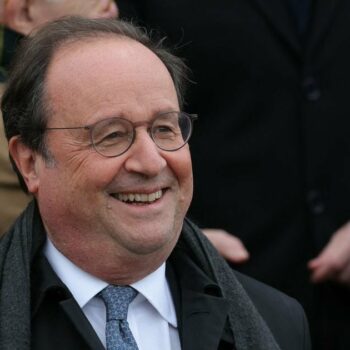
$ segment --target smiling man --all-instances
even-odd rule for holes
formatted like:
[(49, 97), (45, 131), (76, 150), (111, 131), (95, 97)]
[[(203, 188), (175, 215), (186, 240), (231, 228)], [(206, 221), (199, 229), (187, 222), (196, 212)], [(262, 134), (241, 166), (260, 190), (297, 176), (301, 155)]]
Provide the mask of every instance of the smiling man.
[(70, 18), (49, 24), (25, 42), (19, 50), (2, 105), (10, 153), (28, 190), (36, 198), (0, 242), (0, 349), (141, 349), (145, 350), (282, 349), (309, 349), (308, 327), (302, 309), (295, 301), (268, 287), (232, 271), (194, 225), (185, 218), (192, 196), (192, 169), (188, 142), (196, 116), (182, 112), (182, 89), (186, 70), (183, 62), (149, 39), (145, 33), (126, 22)]

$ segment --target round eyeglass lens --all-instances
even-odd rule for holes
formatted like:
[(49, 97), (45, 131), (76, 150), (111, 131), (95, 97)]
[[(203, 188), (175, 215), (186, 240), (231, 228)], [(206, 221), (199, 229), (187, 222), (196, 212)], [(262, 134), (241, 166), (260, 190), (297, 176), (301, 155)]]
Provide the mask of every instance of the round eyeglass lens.
[(96, 151), (102, 155), (109, 157), (117, 156), (122, 154), (128, 150), (133, 142), (134, 134), (133, 126), (131, 122), (125, 119), (115, 118), (111, 118), (109, 119), (103, 120), (95, 124), (91, 132), (91, 136), (93, 145)]
[(151, 129), (152, 138), (158, 147), (164, 150), (169, 151), (174, 151), (179, 149), (185, 145), (189, 139), (191, 135), (192, 129), (192, 122), (190, 118), (187, 114), (179, 112), (170, 112), (158, 116), (153, 122)]

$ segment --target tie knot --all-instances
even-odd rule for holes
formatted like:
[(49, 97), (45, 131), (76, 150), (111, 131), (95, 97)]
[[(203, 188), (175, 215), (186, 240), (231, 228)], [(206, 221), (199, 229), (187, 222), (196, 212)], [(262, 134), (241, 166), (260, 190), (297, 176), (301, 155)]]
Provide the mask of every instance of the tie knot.
[(132, 288), (133, 287), (127, 286), (121, 286), (109, 285), (98, 294), (103, 300), (106, 306), (107, 316), (107, 321), (114, 320), (123, 320), (127, 318), (128, 306), (137, 295), (137, 291)]

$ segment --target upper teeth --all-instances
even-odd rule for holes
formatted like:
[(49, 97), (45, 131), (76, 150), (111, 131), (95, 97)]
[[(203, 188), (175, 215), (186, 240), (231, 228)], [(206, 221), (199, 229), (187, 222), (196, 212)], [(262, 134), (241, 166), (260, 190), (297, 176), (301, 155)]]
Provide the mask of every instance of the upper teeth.
[(139, 193), (128, 193), (130, 194), (121, 193), (117, 194), (117, 199), (122, 201), (125, 202), (153, 202), (157, 199), (161, 198), (162, 194), (162, 190), (160, 190), (149, 194)]

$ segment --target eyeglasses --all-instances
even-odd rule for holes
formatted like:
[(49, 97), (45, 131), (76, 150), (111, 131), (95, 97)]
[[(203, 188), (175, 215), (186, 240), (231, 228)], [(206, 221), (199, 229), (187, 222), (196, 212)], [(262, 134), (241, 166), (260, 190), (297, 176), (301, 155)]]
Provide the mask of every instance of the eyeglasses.
[(151, 123), (143, 122), (134, 123), (124, 118), (115, 117), (102, 120), (90, 125), (78, 127), (46, 128), (46, 130), (65, 130), (82, 129), (89, 130), (91, 143), (98, 154), (107, 157), (116, 157), (121, 155), (127, 151), (133, 143), (136, 137), (136, 128), (145, 124), (149, 125), (147, 130), (151, 138), (158, 148), (165, 151), (175, 151), (180, 149), (189, 141), (193, 128), (193, 121), (197, 119), (198, 115), (173, 111), (160, 114), (151, 121)]

